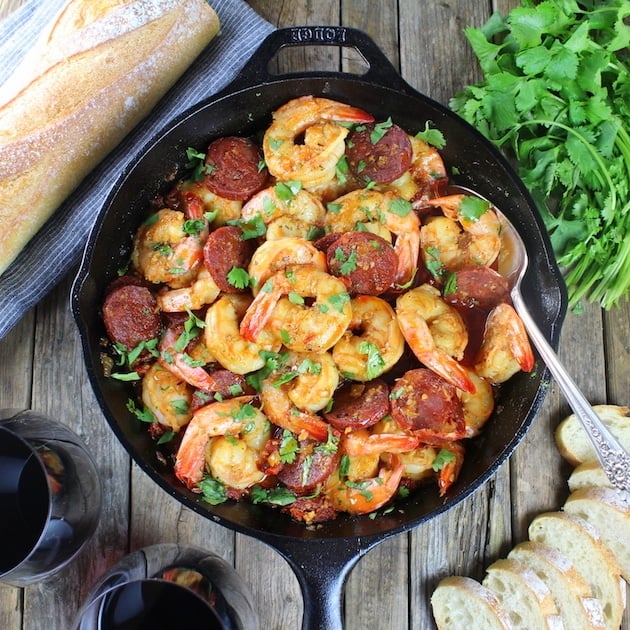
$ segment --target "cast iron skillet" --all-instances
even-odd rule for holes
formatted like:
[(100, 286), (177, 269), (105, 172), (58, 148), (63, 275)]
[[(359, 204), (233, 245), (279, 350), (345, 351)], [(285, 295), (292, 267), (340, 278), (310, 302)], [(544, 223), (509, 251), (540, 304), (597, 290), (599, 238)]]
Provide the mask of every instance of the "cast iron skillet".
[[(401, 509), (380, 517), (341, 517), (312, 531), (270, 508), (246, 503), (228, 503), (212, 507), (184, 488), (156, 459), (154, 442), (125, 407), (130, 391), (126, 384), (104, 377), (100, 361), (101, 341), (105, 334), (99, 312), (105, 287), (129, 258), (132, 235), (146, 215), (149, 202), (185, 172), (186, 148), (192, 145), (203, 152), (209, 141), (223, 135), (251, 135), (269, 125), (271, 112), (291, 98), (310, 94), (336, 99), (361, 107), (384, 121), (388, 116), (412, 133), (424, 128), (427, 120), (444, 133), (447, 146), (441, 151), (449, 171), (456, 166), (454, 182), (472, 188), (498, 205), (517, 227), (527, 245), (532, 263), (522, 288), (529, 307), (543, 332), (555, 347), (566, 310), (565, 289), (541, 221), (529, 194), (504, 158), (480, 134), (446, 108), (415, 91), (399, 75), (373, 41), (362, 32), (344, 27), (294, 27), (275, 31), (263, 43), (233, 83), (212, 98), (192, 108), (159, 132), (122, 174), (95, 222), (71, 296), (72, 308), (80, 332), (88, 374), (99, 403), (113, 431), (137, 463), (163, 489), (186, 506), (228, 528), (255, 537), (276, 549), (290, 563), (299, 581), (304, 597), (304, 628), (342, 628), (341, 597), (346, 577), (359, 558), (382, 540), (426, 522), (468, 497), (491, 477), (523, 438), (544, 399), (549, 377), (539, 359), (532, 374), (519, 374), (503, 386), (497, 409), (481, 436), (468, 444), (462, 473), (445, 498), (439, 498), (434, 486), (414, 494), (401, 504)], [(268, 71), (268, 64), (283, 46), (331, 44), (354, 48), (364, 57), (370, 69), (363, 75), (326, 72), (274, 75)]]

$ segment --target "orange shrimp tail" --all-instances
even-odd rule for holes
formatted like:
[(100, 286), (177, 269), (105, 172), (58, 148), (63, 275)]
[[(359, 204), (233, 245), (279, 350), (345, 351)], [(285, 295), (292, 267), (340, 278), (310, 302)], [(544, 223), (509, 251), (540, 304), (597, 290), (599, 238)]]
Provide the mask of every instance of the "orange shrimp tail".
[(438, 361), (435, 356), (428, 354), (420, 354), (416, 353), (417, 358), (427, 367), (433, 371), (460, 390), (473, 394), (476, 392), (476, 387), (464, 368), (460, 364), (445, 353), (440, 352)]
[(254, 343), (265, 327), (270, 318), (274, 308), (281, 296), (281, 293), (277, 291), (260, 291), (248, 308), (240, 324), (239, 329), (241, 336), (245, 339)]

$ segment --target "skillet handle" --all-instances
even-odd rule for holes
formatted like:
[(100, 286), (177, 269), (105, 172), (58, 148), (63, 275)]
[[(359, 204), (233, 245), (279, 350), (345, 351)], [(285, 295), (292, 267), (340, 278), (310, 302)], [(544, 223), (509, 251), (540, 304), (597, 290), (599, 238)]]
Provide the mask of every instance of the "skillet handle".
[(304, 610), (303, 615), (302, 630), (343, 630), (342, 595), (349, 572), (366, 552), (382, 540), (368, 542), (359, 537), (347, 539), (329, 540), (311, 540), (287, 538), (270, 538), (257, 536), (259, 540), (265, 542), (281, 554), (291, 567), (298, 580), (302, 594)]
[[(278, 29), (268, 35), (230, 85), (231, 90), (240, 86), (247, 87), (264, 82), (268, 82), (290, 77), (291, 74), (277, 74), (269, 72), (269, 64), (282, 48), (315, 45), (327, 45), (354, 48), (363, 58), (369, 67), (365, 73), (360, 75), (345, 72), (346, 76), (359, 77), (363, 80), (410, 94), (415, 94), (415, 90), (401, 77), (398, 71), (371, 38), (363, 30), (341, 26), (296, 26)], [(300, 76), (307, 75), (321, 77), (330, 76), (339, 77), (345, 73), (320, 71), (300, 72)]]

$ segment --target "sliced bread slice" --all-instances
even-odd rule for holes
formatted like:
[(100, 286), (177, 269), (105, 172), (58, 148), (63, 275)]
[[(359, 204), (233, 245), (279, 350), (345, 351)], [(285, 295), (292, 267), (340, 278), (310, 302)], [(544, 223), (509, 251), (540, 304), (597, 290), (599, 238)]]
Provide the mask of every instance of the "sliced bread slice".
[(564, 627), (551, 592), (547, 585), (528, 567), (515, 559), (505, 558), (496, 561), (487, 568), (487, 572), (482, 584), (492, 590), (496, 595), (503, 609), (508, 613), (514, 627), (519, 629), (528, 630), (535, 628), (542, 630), (560, 630)]
[(528, 532), (530, 540), (551, 546), (567, 556), (590, 585), (594, 596), (601, 600), (606, 626), (609, 630), (618, 630), (625, 607), (625, 585), (621, 577), (619, 566), (611, 551), (604, 545), (596, 529), (583, 519), (564, 512), (547, 512), (536, 516), (529, 525)]
[(450, 576), (442, 580), (438, 585), (432, 595), (431, 600), (432, 611), (438, 630), (515, 630), (508, 615), (501, 606), (497, 597), (492, 591), (473, 579), (465, 576)]
[(569, 490), (573, 491), (583, 487), (595, 486), (600, 487), (614, 488), (603, 469), (597, 460), (587, 460), (573, 469), (568, 479)]
[(613, 553), (621, 570), (623, 577), (630, 582), (630, 493), (603, 487), (586, 487), (573, 491), (564, 504), (564, 511), (582, 518), (594, 526), (598, 531), (603, 541)]
[[(556, 445), (562, 456), (574, 466), (589, 460), (597, 459), (589, 438), (575, 414), (571, 414), (558, 425), (555, 432)], [(624, 406), (608, 405), (594, 405), (593, 410), (626, 450), (630, 453), (630, 408)]]
[(525, 541), (516, 545), (508, 554), (508, 558), (516, 559), (527, 566), (536, 573), (550, 589), (561, 617), (567, 630), (601, 630), (605, 628), (603, 608), (600, 601), (592, 596), (591, 588), (583, 577), (568, 558), (552, 547), (531, 541)]

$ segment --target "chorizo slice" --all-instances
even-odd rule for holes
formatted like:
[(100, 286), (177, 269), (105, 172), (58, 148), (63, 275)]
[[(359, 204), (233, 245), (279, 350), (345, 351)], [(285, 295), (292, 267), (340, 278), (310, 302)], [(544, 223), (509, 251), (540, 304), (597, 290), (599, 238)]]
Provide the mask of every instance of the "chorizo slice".
[(120, 284), (109, 290), (104, 300), (102, 310), (103, 321), (110, 340), (123, 346), (128, 350), (134, 349), (141, 343), (158, 337), (162, 324), (157, 302), (153, 294), (147, 287), (130, 282)]
[(237, 226), (222, 226), (211, 232), (204, 246), (203, 252), (205, 265), (219, 289), (226, 293), (239, 293), (248, 288), (238, 284), (228, 277), (231, 271), (236, 268), (241, 269), (246, 269), (254, 250), (254, 245), (252, 241), (243, 239), (242, 232)]
[(207, 174), (204, 180), (207, 186), (214, 194), (227, 199), (244, 201), (265, 187), (268, 177), (267, 168), (259, 166), (263, 163), (263, 156), (259, 147), (250, 139), (232, 136), (227, 136), (213, 141), (208, 147), (205, 160)]
[(324, 413), (325, 418), (333, 427), (342, 431), (346, 429), (356, 430), (369, 427), (377, 423), (390, 412), (389, 389), (386, 383), (378, 378), (366, 383), (352, 384), (343, 388), (335, 394), (333, 406), (329, 411)]
[(413, 432), (424, 444), (434, 444), (446, 441), (453, 441), (465, 437), (466, 429), (462, 406), (455, 387), (431, 370), (424, 368), (407, 371), (392, 387), (390, 398), (392, 416), (399, 426)]
[(326, 255), (329, 272), (343, 280), (351, 294), (376, 296), (385, 292), (395, 283), (398, 264), (398, 257), (391, 244), (381, 237), (368, 232), (357, 231), (344, 233), (332, 242), (326, 251)]
[(312, 492), (331, 475), (339, 463), (340, 451), (331, 452), (329, 449), (323, 448), (323, 443), (312, 439), (299, 440), (299, 451), (294, 462), (287, 464), (278, 472), (277, 477), (282, 483), (299, 495), (308, 494)]
[(487, 266), (477, 266), (461, 269), (455, 273), (452, 283), (452, 291), (445, 290), (444, 295), (445, 301), (453, 306), (468, 309), (476, 308), (488, 312), (501, 303), (509, 302), (510, 298), (508, 281), (496, 271)]
[(375, 182), (379, 184), (390, 183), (405, 173), (411, 166), (413, 152), (411, 142), (406, 132), (394, 123), (386, 127), (386, 123), (371, 123), (359, 127), (350, 134), (347, 140), (347, 154), (349, 167), (353, 174), (361, 181)]

